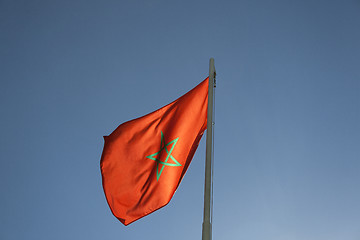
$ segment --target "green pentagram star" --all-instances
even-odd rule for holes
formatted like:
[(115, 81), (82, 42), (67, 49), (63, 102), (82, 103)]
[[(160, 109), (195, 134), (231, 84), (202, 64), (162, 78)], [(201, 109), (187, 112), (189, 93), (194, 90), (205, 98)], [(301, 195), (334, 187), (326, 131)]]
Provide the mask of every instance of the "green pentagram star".
[[(157, 181), (158, 181), (160, 177), (165, 166), (171, 166), (173, 167), (182, 166), (171, 154), (179, 138), (177, 138), (171, 141), (165, 145), (164, 136), (162, 130), (161, 132), (161, 139), (160, 150), (157, 152), (148, 156), (145, 157), (147, 158), (156, 161), (156, 165), (157, 169), (156, 174), (157, 172)], [(161, 161), (160, 159), (161, 153), (164, 149), (165, 150), (167, 154), (165, 161)], [(169, 158), (171, 158), (171, 160), (175, 163), (168, 163)], [(169, 151), (167, 147), (172, 144), (171, 148)], [(159, 167), (160, 163), (162, 165), (160, 170), (159, 171)]]

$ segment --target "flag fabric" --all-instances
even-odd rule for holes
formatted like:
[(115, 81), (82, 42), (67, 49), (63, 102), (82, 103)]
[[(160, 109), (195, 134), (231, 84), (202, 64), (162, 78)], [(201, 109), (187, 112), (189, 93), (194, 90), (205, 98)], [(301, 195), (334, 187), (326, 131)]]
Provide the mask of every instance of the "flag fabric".
[(191, 161), (207, 125), (208, 86), (209, 80), (207, 77), (204, 81), (187, 93), (171, 103), (147, 115), (124, 123), (119, 126), (108, 136), (104, 136), (105, 143), (100, 163), (103, 187), (107, 201), (112, 212), (123, 224), (127, 225), (155, 211), (169, 203), (181, 181)]

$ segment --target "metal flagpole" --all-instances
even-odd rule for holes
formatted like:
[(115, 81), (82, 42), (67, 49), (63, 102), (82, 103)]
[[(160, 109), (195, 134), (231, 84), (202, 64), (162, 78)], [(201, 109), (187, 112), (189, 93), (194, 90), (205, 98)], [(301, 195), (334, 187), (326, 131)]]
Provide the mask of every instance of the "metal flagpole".
[(214, 59), (210, 57), (209, 68), (208, 105), (207, 116), (207, 123), (206, 146), (206, 151), (205, 174), (204, 200), (204, 208), (202, 236), (202, 240), (212, 240), (212, 166), (213, 148), (212, 150), (213, 142), (213, 109), (214, 101), (213, 95), (215, 76), (216, 75), (214, 63)]

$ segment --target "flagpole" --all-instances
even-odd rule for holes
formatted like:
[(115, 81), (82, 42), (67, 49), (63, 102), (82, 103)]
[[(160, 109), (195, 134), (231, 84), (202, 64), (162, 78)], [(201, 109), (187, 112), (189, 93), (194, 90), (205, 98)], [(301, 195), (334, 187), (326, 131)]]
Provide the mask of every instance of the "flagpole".
[(216, 72), (215, 73), (214, 59), (210, 57), (209, 66), (209, 75), (208, 98), (207, 123), (206, 146), (206, 150), (205, 173), (204, 199), (204, 212), (203, 219), (202, 240), (212, 240), (212, 166), (213, 148), (212, 150), (213, 142), (213, 98), (213, 93), (215, 76)]

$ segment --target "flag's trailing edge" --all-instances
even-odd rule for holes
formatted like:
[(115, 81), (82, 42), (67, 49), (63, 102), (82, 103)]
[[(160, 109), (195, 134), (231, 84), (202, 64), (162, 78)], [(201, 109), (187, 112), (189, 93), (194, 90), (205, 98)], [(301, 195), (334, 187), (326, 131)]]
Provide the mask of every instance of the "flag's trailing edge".
[(171, 103), (147, 115), (124, 123), (119, 126), (108, 136), (104, 136), (105, 142), (100, 164), (103, 187), (107, 201), (113, 214), (125, 225), (129, 224), (151, 213), (168, 204), (180, 183), (191, 161), (207, 125), (208, 89), (209, 79), (207, 78), (190, 91)]

